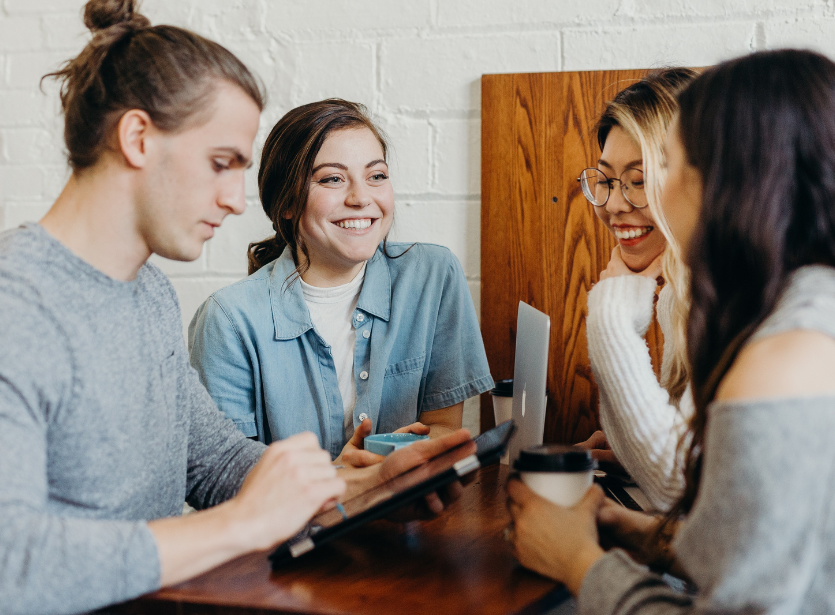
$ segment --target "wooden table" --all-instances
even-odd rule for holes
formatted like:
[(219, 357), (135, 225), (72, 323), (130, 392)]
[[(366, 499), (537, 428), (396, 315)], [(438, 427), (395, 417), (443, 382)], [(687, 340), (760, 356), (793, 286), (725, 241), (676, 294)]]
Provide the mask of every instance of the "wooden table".
[(562, 601), (567, 594), (562, 587), (519, 566), (513, 559), (509, 545), (503, 539), (503, 531), (509, 521), (503, 487), (508, 472), (506, 466), (493, 466), (480, 470), (474, 482), (467, 486), (461, 498), (436, 520), (401, 525), (385, 521), (376, 521), (307, 555), (278, 572), (272, 572), (265, 553), (254, 553), (232, 561), (188, 582), (150, 594), (117, 607), (122, 614), (230, 615), (279, 613), (392, 615), (399, 614), (455, 615), (523, 613), (527, 615), (541, 614)]

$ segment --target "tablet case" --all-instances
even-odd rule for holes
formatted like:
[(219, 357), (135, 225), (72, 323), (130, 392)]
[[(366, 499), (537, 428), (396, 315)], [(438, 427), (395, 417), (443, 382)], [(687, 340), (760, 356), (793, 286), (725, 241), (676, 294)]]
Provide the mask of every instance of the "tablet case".
[[(462, 450), (469, 442), (449, 450), (408, 471), (346, 501), (337, 507), (314, 516), (303, 531), (278, 547), (269, 557), (274, 569), (370, 521), (378, 519), (451, 483), (481, 467), (497, 463), (504, 452), (515, 430), (513, 421), (509, 420), (482, 434), (474, 440), (477, 446), (476, 453), (462, 456)], [(409, 483), (417, 477), (428, 472), (429, 476), (413, 485)], [(400, 490), (398, 486), (407, 483), (407, 488)]]

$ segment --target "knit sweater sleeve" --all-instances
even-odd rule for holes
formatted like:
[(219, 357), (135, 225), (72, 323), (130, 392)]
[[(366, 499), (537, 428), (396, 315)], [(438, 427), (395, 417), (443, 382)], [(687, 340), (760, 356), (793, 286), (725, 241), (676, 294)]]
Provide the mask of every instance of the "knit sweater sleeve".
[[(667, 510), (683, 489), (683, 479), (677, 459), (677, 445), (692, 409), (692, 398), (689, 388), (685, 391), (680, 408), (672, 403), (668, 393), (659, 383), (653, 370), (647, 344), (643, 338), (652, 320), (656, 281), (641, 276), (629, 275), (605, 279), (595, 285), (588, 295), (587, 333), (590, 361), (600, 394), (600, 421), (608, 441), (617, 458), (634, 479), (656, 509)], [(664, 330), (665, 338), (670, 339), (669, 333)]]
[[(66, 442), (50, 442), (50, 425), (69, 412), (76, 394), (82, 385), (76, 380), (76, 359), (66, 340), (65, 332), (49, 312), (30, 296), (20, 297), (22, 289), (0, 279), (0, 311), (11, 325), (0, 326), (0, 494), (0, 613), (7, 615), (39, 613), (67, 614), (84, 612), (129, 599), (159, 588), (160, 568), (155, 540), (145, 521), (87, 518), (80, 513), (73, 516), (57, 512), (50, 505), (49, 465), (54, 462), (56, 448), (69, 446)], [(89, 481), (83, 460), (75, 468), (78, 482)], [(91, 458), (107, 463), (91, 453)]]

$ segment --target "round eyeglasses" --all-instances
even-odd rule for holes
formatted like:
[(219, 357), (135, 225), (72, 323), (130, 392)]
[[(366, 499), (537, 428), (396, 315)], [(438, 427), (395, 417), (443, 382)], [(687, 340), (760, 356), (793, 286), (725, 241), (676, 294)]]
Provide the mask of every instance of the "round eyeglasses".
[(596, 168), (585, 168), (577, 180), (580, 184), (585, 197), (593, 206), (602, 207), (608, 202), (614, 182), (619, 182), (622, 195), (629, 204), (636, 208), (643, 208), (647, 206), (648, 202), (644, 186), (644, 173), (638, 169), (628, 169), (617, 179), (612, 179), (608, 177), (600, 170)]

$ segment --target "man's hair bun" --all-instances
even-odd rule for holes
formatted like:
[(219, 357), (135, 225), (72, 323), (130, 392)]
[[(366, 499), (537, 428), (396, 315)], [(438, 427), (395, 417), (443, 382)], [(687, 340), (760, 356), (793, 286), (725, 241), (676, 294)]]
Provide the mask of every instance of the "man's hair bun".
[(44, 78), (55, 78), (60, 84), (60, 96), (65, 119), (64, 136), (70, 164), (74, 172), (94, 166), (106, 148), (121, 117), (127, 110), (136, 109), (146, 112), (155, 126), (163, 132), (172, 132), (182, 128), (194, 114), (207, 108), (214, 98), (218, 81), (239, 86), (261, 110), (265, 103), (260, 84), (239, 59), (222, 46), (188, 30), (164, 24), (151, 27), (149, 20), (138, 12), (139, 0), (89, 0), (84, 7), (84, 23), (94, 34), (81, 52)]
[(89, 0), (85, 6), (84, 15), (84, 23), (94, 33), (120, 24), (129, 25), (137, 28), (150, 26), (150, 21), (138, 12), (138, 2), (134, 0)]

